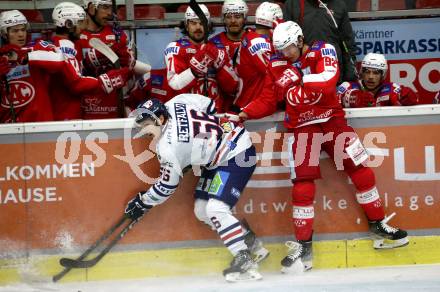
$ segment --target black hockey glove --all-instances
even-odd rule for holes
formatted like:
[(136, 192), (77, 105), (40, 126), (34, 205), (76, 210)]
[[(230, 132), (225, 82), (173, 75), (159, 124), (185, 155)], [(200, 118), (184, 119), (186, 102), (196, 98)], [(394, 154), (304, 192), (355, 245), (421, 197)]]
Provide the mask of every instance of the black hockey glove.
[(133, 220), (137, 220), (141, 218), (148, 210), (152, 208), (152, 206), (144, 204), (141, 198), (142, 193), (144, 192), (139, 192), (133, 199), (129, 201), (126, 208), (125, 209), (125, 215)]

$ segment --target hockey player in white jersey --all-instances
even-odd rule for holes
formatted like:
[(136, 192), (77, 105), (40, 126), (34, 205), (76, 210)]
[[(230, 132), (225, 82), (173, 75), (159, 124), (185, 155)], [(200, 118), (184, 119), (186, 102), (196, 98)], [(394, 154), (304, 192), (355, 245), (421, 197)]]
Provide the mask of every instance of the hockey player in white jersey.
[[(199, 220), (207, 224), (217, 232), (224, 244), (234, 257), (229, 268), (225, 269), (223, 273), (227, 281), (257, 280), (262, 278), (258, 271), (257, 262), (268, 255), (268, 251), (262, 245), (252, 232), (247, 233), (237, 218), (232, 215), (231, 209), (238, 201), (242, 192), (256, 167), (256, 153), (249, 134), (242, 125), (226, 120), (222, 123), (218, 117), (214, 116), (215, 105), (213, 100), (204, 96), (196, 94), (180, 94), (164, 104), (154, 98), (141, 104), (132, 114), (143, 132), (150, 134), (157, 138), (156, 152), (161, 168), (161, 175), (157, 182), (146, 191), (138, 193), (127, 205), (125, 212), (130, 218), (136, 220), (143, 216), (146, 211), (166, 201), (176, 189), (186, 169), (192, 166), (200, 166), (203, 170), (195, 191), (195, 200), (194, 213)], [(253, 259), (254, 254), (257, 258)]]

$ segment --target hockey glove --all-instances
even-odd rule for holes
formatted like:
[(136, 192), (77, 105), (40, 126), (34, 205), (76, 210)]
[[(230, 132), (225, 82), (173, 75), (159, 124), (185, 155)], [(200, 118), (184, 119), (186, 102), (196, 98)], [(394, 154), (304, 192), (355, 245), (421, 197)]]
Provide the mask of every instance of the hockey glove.
[(15, 45), (9, 44), (5, 45), (0, 48), (0, 56), (7, 56), (8, 60), (10, 64), (26, 64), (28, 61), (28, 54), (29, 50), (27, 49), (23, 49)]
[(194, 55), (190, 60), (190, 67), (193, 74), (197, 77), (202, 77), (206, 75), (208, 71), (208, 69), (211, 65), (213, 61), (206, 53), (206, 51), (202, 48), (196, 53)]
[(101, 74), (98, 78), (99, 81), (103, 90), (108, 94), (109, 94), (115, 90), (119, 89), (123, 87), (124, 87), (128, 80), (128, 79), (132, 77), (132, 71), (125, 67), (125, 68), (111, 70), (104, 74)]
[(84, 57), (84, 65), (87, 69), (93, 73), (100, 72), (105, 72), (111, 68), (113, 67), (113, 65), (109, 59), (104, 55), (97, 50), (93, 48), (92, 48), (87, 51), (87, 52)]
[(342, 98), (343, 107), (348, 108), (370, 107), (372, 107), (376, 106), (376, 101), (373, 93), (369, 91), (356, 89), (351, 89), (346, 91)]
[(301, 83), (302, 79), (302, 75), (300, 70), (295, 67), (291, 67), (286, 69), (285, 69), (279, 77), (275, 82), (275, 86), (274, 91), (275, 95), (282, 99), (282, 98), (286, 96), (287, 90), (292, 87)]
[(132, 219), (133, 220), (137, 220), (141, 218), (148, 210), (152, 208), (152, 206), (144, 204), (141, 198), (143, 192), (139, 192), (133, 199), (128, 202), (127, 207), (126, 207), (124, 212), (127, 217)]
[(399, 101), (401, 105), (406, 106), (416, 105), (419, 104), (419, 99), (418, 94), (408, 87), (402, 86), (400, 86), (400, 90)]
[(112, 50), (118, 55), (120, 61), (121, 67), (127, 67), (131, 70), (133, 68), (136, 62), (134, 55), (132, 51), (128, 46), (119, 44), (120, 43), (116, 43), (112, 46)]
[(10, 70), (10, 67), (9, 62), (7, 56), (0, 56), (0, 79), (4, 79)]
[(223, 67), (228, 60), (227, 54), (226, 54), (225, 50), (217, 48), (213, 43), (209, 43), (205, 45), (204, 49), (205, 53), (209, 56), (209, 58), (213, 60), (212, 65), (213, 65), (215, 69), (219, 69)]

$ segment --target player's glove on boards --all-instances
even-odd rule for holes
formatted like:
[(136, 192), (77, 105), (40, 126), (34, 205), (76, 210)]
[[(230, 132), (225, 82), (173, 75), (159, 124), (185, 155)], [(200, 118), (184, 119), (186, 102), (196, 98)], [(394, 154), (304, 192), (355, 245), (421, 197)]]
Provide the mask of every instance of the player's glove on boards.
[(141, 197), (143, 193), (144, 192), (139, 192), (134, 198), (127, 203), (127, 207), (125, 209), (125, 215), (133, 220), (137, 220), (141, 218), (148, 210), (152, 208), (152, 206), (144, 204)]

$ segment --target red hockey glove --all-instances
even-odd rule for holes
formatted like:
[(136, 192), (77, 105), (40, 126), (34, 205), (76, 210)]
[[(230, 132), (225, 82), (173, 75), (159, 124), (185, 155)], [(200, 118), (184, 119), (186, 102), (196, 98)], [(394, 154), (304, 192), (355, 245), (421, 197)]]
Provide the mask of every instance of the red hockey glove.
[(204, 49), (206, 53), (213, 61), (213, 65), (215, 69), (219, 69), (223, 67), (228, 60), (228, 58), (225, 50), (217, 48), (213, 43), (209, 43), (205, 45)]
[(302, 77), (301, 71), (295, 67), (292, 67), (285, 69), (279, 78), (275, 81), (275, 85), (284, 92), (288, 89), (292, 87), (301, 83)]
[(132, 75), (132, 71), (125, 67), (124, 68), (111, 70), (104, 74), (101, 74), (98, 78), (98, 79), (101, 84), (101, 86), (106, 93), (109, 94), (115, 90), (124, 87), (128, 80)]
[(112, 68), (112, 64), (108, 58), (97, 50), (96, 51), (93, 47), (87, 51), (87, 52), (84, 57), (84, 64), (86, 68), (88, 68), (94, 72), (105, 72), (111, 68)]
[(136, 60), (135, 60), (133, 52), (128, 46), (116, 43), (112, 46), (112, 50), (118, 55), (120, 61), (121, 67), (128, 67), (131, 69), (134, 67)]
[(207, 74), (208, 70), (208, 69), (211, 65), (213, 61), (206, 53), (206, 52), (203, 47), (199, 50), (199, 51), (194, 54), (190, 61), (190, 67), (193, 74), (197, 77), (201, 77)]
[(5, 45), (0, 48), (0, 56), (7, 56), (10, 64), (26, 64), (27, 62), (29, 49), (23, 49), (15, 45), (9, 44)]
[(10, 65), (7, 56), (0, 56), (0, 79), (4, 79), (7, 74), (10, 70)]
[(399, 86), (401, 87), (400, 97), (399, 98), (399, 103), (400, 101), (401, 105), (406, 106), (416, 105), (419, 103), (419, 99), (418, 94), (411, 89), (407, 87), (403, 86)]
[(349, 108), (369, 107), (373, 107), (376, 106), (376, 101), (373, 93), (369, 91), (365, 90), (354, 89), (350, 89), (345, 92), (345, 93), (342, 98), (342, 102), (344, 107)]

